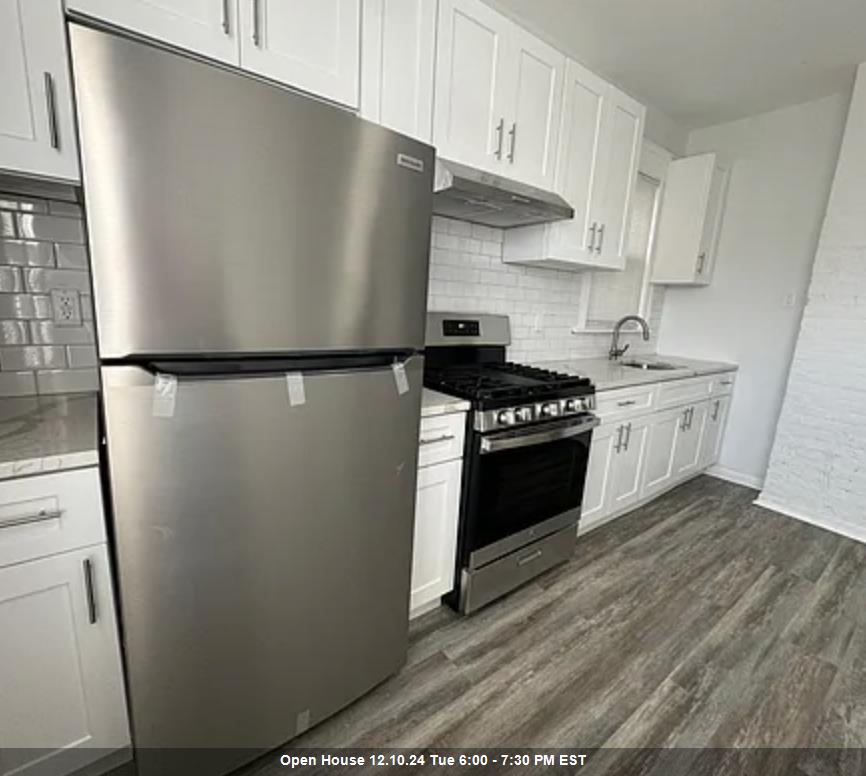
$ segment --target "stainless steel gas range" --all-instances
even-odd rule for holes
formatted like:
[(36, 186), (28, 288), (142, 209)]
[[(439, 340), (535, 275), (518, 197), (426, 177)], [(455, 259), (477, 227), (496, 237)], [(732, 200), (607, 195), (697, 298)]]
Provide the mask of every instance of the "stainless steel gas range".
[(445, 600), (462, 613), (473, 612), (570, 557), (574, 551), (593, 428), (600, 423), (593, 413), (596, 392), (588, 379), (507, 362), (505, 352), (510, 340), (509, 320), (506, 316), (431, 313), (427, 314), (425, 386), (471, 401), (473, 410), (468, 414), (454, 593)]

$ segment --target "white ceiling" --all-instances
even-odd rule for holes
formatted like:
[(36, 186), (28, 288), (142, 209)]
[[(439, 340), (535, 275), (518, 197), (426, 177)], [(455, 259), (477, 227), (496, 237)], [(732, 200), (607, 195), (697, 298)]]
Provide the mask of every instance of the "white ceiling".
[(857, 64), (866, 60), (866, 0), (490, 0), (504, 10), (599, 74), (688, 128), (702, 127), (849, 90)]

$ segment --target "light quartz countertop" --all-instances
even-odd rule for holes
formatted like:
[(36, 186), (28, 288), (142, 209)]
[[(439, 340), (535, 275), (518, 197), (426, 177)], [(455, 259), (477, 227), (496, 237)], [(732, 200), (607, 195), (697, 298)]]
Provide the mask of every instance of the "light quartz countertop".
[[(698, 360), (676, 356), (660, 355), (643, 356), (635, 355), (635, 360), (662, 361), (681, 367), (674, 370), (643, 370), (624, 366), (620, 363), (604, 358), (580, 359), (561, 361), (536, 362), (534, 366), (561, 372), (590, 378), (594, 384), (597, 391), (613, 390), (637, 385), (677, 380), (706, 375), (734, 371), (739, 368), (736, 364), (721, 362)], [(623, 359), (629, 361), (628, 355)]]
[(444, 394), (430, 389), (423, 388), (422, 403), (421, 417), (431, 417), (459, 412), (464, 412), (470, 410), (470, 403), (465, 400)]
[(53, 472), (98, 464), (97, 397), (95, 393), (51, 396), (0, 398), (0, 480), (34, 474)]

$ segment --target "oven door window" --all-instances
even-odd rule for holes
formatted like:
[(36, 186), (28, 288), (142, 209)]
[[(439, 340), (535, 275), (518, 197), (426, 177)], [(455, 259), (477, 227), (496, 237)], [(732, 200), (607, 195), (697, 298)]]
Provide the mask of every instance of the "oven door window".
[(591, 431), (571, 438), (507, 449), (476, 456), (473, 477), (474, 518), (469, 538), (472, 550), (478, 549), (565, 512), (579, 508), (582, 499), (591, 438)]

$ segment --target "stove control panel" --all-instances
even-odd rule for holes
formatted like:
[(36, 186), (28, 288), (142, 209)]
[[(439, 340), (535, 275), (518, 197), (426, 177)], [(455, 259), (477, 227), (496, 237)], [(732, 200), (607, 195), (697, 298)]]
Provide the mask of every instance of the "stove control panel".
[(577, 415), (590, 412), (595, 409), (595, 395), (584, 396), (542, 401), (534, 404), (523, 405), (496, 410), (476, 411), (475, 416), (475, 427), (477, 431), (486, 432), (542, 421), (553, 420), (557, 418)]

